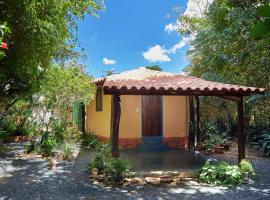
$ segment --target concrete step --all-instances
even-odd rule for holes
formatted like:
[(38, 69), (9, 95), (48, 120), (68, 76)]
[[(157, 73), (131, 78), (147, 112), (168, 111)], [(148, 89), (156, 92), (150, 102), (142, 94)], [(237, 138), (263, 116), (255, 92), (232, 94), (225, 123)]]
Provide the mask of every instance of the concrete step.
[(163, 141), (162, 137), (158, 136), (153, 136), (155, 137), (146, 137), (142, 138), (142, 144), (138, 145), (137, 148), (139, 151), (143, 152), (160, 151), (168, 151), (170, 149), (167, 145), (163, 143)]

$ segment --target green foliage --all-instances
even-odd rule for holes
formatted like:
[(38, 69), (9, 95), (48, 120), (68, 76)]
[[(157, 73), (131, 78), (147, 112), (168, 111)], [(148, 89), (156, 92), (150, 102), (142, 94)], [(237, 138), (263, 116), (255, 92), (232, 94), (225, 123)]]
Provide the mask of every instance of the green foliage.
[(254, 175), (256, 174), (254, 169), (253, 168), (252, 164), (248, 161), (244, 159), (240, 162), (240, 168), (242, 172), (242, 173), (246, 174), (250, 174)]
[[(10, 27), (8, 27), (6, 22), (2, 23), (0, 21), (0, 45), (2, 45), (2, 42), (6, 42), (5, 41), (4, 39), (6, 35), (11, 33), (10, 29), (8, 28)], [(5, 57), (5, 52), (6, 50), (2, 48), (0, 48), (0, 62), (1, 60), (1, 59)]]
[(15, 99), (24, 98), (39, 91), (41, 82), (52, 63), (65, 63), (71, 59), (77, 59), (79, 55), (76, 51), (78, 45), (77, 34), (77, 24), (80, 19), (84, 18), (85, 14), (96, 15), (98, 10), (101, 9), (103, 3), (102, 0), (35, 0), (27, 1), (10, 0), (6, 1), (1, 1), (0, 23), (1, 31), (9, 27), (11, 33), (4, 35), (4, 39), (7, 43), (9, 49), (5, 52), (5, 56), (0, 59), (0, 116), (8, 110)]
[(261, 19), (252, 26), (254, 27), (251, 27), (250, 34), (253, 38), (258, 38), (266, 36), (270, 33), (270, 5), (265, 4), (258, 7), (257, 8), (256, 12), (257, 14), (260, 18)]
[(110, 144), (103, 144), (102, 146), (101, 144), (97, 150), (96, 148), (97, 152), (97, 153), (94, 159), (92, 159), (88, 165), (87, 170), (90, 174), (93, 170), (97, 170), (99, 174), (100, 173), (103, 173), (108, 162), (110, 161), (111, 157), (111, 148)]
[[(256, 8), (266, 4), (267, 1), (261, 0), (252, 1), (252, 0), (238, 1), (220, 0), (214, 1), (206, 11), (204, 15), (187, 20), (183, 17), (179, 18), (180, 24), (184, 24), (181, 28), (181, 32), (187, 34), (193, 38), (188, 54), (190, 61), (190, 65), (186, 68), (192, 76), (202, 77), (206, 74), (212, 74), (218, 77), (222, 77), (221, 82), (261, 87), (270, 88), (270, 51), (269, 47), (270, 41), (269, 32), (258, 40), (253, 38), (250, 34), (250, 29), (258, 22), (262, 21), (265, 23), (269, 17), (259, 17)], [(245, 113), (247, 117), (247, 125), (254, 123), (253, 118), (259, 123), (264, 123), (265, 126), (269, 126), (269, 98), (257, 101), (257, 103), (252, 105), (245, 104)], [(221, 104), (217, 104), (215, 109), (220, 112), (213, 112), (213, 109), (208, 112), (202, 108), (202, 115), (206, 115), (211, 112), (218, 115), (222, 114), (220, 106)], [(236, 118), (236, 108), (231, 113), (228, 106), (226, 115), (230, 114), (235, 121)]]
[(64, 143), (63, 148), (63, 153), (62, 151), (63, 155), (63, 159), (66, 160), (71, 160), (73, 158), (72, 153), (72, 149), (68, 143)]
[(38, 146), (38, 142), (34, 140), (31, 140), (29, 141), (24, 144), (24, 148), (27, 154), (37, 151)]
[(44, 156), (47, 157), (53, 156), (54, 154), (54, 150), (57, 144), (56, 140), (54, 136), (49, 134), (48, 132), (44, 132), (46, 133), (42, 135), (41, 142), (40, 142), (38, 151)]
[(229, 140), (227, 132), (223, 132), (223, 133), (219, 131), (217, 124), (215, 121), (209, 121), (211, 122), (206, 122), (203, 124), (202, 131), (204, 135), (204, 140), (202, 143), (207, 150), (212, 150), (215, 146), (224, 144), (228, 144)]
[(81, 146), (86, 149), (89, 149), (93, 150), (98, 149), (101, 145), (101, 144), (98, 139), (97, 136), (92, 133), (83, 133), (81, 136)]
[(107, 164), (105, 171), (106, 171), (105, 173), (110, 176), (112, 181), (115, 182), (119, 182), (123, 180), (123, 178), (125, 175), (124, 173), (128, 170), (130, 169), (130, 165), (128, 161), (123, 159), (116, 158), (112, 158)]
[(205, 183), (216, 185), (231, 186), (237, 185), (241, 183), (243, 179), (243, 176), (239, 167), (235, 165), (231, 165), (225, 162), (221, 162), (217, 164), (211, 164), (207, 161), (200, 171), (199, 172), (199, 180)]
[(102, 173), (105, 169), (105, 165), (104, 158), (103, 156), (98, 154), (99, 155), (94, 156), (96, 157), (90, 161), (88, 165), (87, 170), (88, 173), (92, 173), (93, 170), (97, 170), (98, 173)]
[(255, 129), (251, 131), (251, 130), (248, 131), (249, 137), (249, 142), (251, 146), (262, 150), (265, 156), (270, 156), (270, 131), (268, 130), (259, 130)]
[(161, 67), (157, 65), (152, 65), (154, 66), (145, 66), (146, 69), (158, 71), (162, 71)]

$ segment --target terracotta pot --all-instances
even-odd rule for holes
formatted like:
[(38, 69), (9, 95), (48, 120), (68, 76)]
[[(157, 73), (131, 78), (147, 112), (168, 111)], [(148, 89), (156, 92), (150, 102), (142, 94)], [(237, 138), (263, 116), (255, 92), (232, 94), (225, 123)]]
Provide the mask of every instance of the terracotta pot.
[(224, 152), (224, 147), (222, 146), (216, 146), (215, 149), (215, 153), (219, 154), (223, 154)]

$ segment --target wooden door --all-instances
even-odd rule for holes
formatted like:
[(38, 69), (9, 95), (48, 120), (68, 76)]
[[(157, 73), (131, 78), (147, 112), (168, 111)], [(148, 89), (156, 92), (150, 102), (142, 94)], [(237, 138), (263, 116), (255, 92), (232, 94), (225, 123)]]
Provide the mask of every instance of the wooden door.
[(142, 96), (142, 134), (144, 137), (155, 136), (161, 136), (162, 134), (162, 96)]

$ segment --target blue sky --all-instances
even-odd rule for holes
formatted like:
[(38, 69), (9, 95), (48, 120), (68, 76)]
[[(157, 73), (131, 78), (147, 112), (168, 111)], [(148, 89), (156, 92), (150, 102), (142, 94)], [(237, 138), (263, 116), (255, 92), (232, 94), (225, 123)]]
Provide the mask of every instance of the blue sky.
[[(188, 46), (185, 41), (185, 37), (179, 36), (174, 30), (177, 17), (181, 13), (186, 9), (187, 0), (105, 0), (105, 10), (100, 12), (98, 18), (87, 16), (84, 20), (79, 22), (79, 30), (78, 35), (81, 47), (85, 49), (85, 53), (87, 57), (83, 62), (86, 66), (87, 71), (95, 77), (99, 77), (103, 75), (105, 71), (113, 68), (116, 72), (120, 72), (141, 66), (152, 65), (159, 65), (164, 71), (175, 72), (180, 72), (188, 63), (185, 56)], [(167, 27), (165, 31), (166, 24)]]

